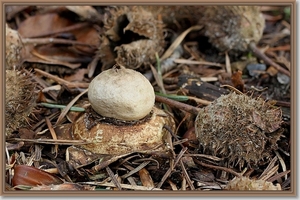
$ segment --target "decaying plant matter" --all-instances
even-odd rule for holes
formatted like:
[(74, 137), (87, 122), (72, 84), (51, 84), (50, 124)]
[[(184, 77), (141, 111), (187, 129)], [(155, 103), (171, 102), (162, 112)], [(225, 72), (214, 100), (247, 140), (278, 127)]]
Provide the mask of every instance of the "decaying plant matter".
[(22, 56), (23, 46), (22, 39), (17, 31), (12, 29), (6, 24), (6, 50), (5, 59), (6, 89), (5, 110), (6, 136), (10, 136), (12, 132), (18, 130), (18, 128), (25, 127), (29, 126), (28, 120), (31, 113), (35, 105), (35, 101), (37, 97), (35, 90), (36, 85), (33, 81), (32, 76), (30, 72), (22, 68), (22, 62), (23, 64)]
[(260, 164), (260, 161), (271, 159), (271, 151), (277, 149), (277, 142), (282, 134), (282, 129), (280, 129), (282, 121), (282, 112), (280, 107), (275, 107), (269, 103), (260, 98), (252, 98), (246, 95), (233, 93), (227, 95), (223, 95), (199, 112), (195, 121), (195, 128), (196, 134), (204, 153), (215, 155), (225, 159), (229, 162), (230, 165), (239, 165), (240, 167), (254, 167)]
[(5, 30), (6, 32), (6, 46), (5, 51), (6, 49), (5, 58), (5, 64), (6, 64), (5, 68), (9, 70), (16, 69), (19, 67), (22, 62), (21, 51), (22, 53), (23, 47), (22, 40), (18, 32), (18, 31), (12, 29), (6, 24)]
[(240, 190), (244, 191), (251, 190), (281, 190), (281, 188), (280, 184), (274, 185), (273, 183), (263, 180), (259, 180), (251, 179), (247, 177), (241, 176), (243, 177), (237, 177), (232, 180), (230, 180), (226, 187), (227, 190)]
[(175, 126), (173, 119), (165, 112), (153, 106), (152, 112), (144, 119), (137, 122), (127, 123), (115, 121), (111, 119), (104, 119), (91, 111), (82, 115), (74, 124), (72, 130), (74, 139), (85, 140), (90, 144), (81, 145), (79, 146), (94, 153), (102, 154), (119, 155), (136, 152), (152, 154), (156, 152), (166, 153), (168, 149), (164, 142), (163, 138), (169, 131), (163, 127), (167, 126), (174, 130)]
[(163, 23), (159, 20), (150, 12), (144, 9), (140, 6), (120, 6), (115, 8), (111, 8), (109, 13), (105, 22), (105, 27), (106, 31), (102, 38), (103, 43), (99, 46), (99, 55), (104, 65), (104, 69), (112, 66), (111, 60), (106, 62), (107, 56), (114, 55), (116, 64), (135, 69), (146, 63), (153, 63), (155, 60), (155, 53), (162, 54), (164, 46), (163, 27)]
[[(200, 5), (82, 6), (8, 6), (6, 10), (6, 102), (5, 106), (6, 166), (5, 176), (6, 190), (120, 190), (202, 191), (207, 190), (281, 190), (280, 194), (293, 189), (291, 151), (294, 141), (291, 131), (290, 75), (291, 65), (291, 25), (290, 17), (285, 17), (287, 7), (222, 5), (211, 6)], [(259, 55), (260, 48), (272, 62)]]
[(35, 92), (35, 88), (36, 84), (34, 83), (30, 73), (24, 70), (6, 70), (6, 94), (5, 109), (6, 135), (9, 136), (12, 132), (17, 130), (22, 127), (29, 127), (29, 116), (33, 110), (33, 109), (36, 104), (35, 102), (37, 98), (37, 94)]
[[(231, 50), (236, 51), (244, 51), (248, 50), (250, 42), (257, 43), (262, 36), (265, 22), (260, 10), (260, 6), (122, 6), (110, 8), (105, 25), (106, 32), (102, 36), (102, 43), (99, 48), (99, 56), (105, 68), (110, 67), (115, 63), (106, 58), (115, 57), (115, 62), (129, 68), (133, 67), (138, 68), (148, 63), (154, 63), (155, 59), (155, 53), (161, 55), (164, 45), (164, 27), (171, 27), (180, 22), (188, 22), (189, 26), (198, 24), (203, 26), (203, 30), (200, 31), (202, 35), (207, 36), (214, 47), (223, 52)], [(186, 27), (177, 27), (179, 31)]]
[(259, 6), (209, 6), (204, 13), (203, 19), (200, 19), (198, 23), (205, 23), (204, 34), (208, 37), (210, 42), (217, 48), (221, 51), (226, 51), (230, 50), (239, 51), (243, 52), (249, 49), (249, 45), (251, 41), (258, 43), (262, 36), (265, 24), (265, 20), (261, 12)]

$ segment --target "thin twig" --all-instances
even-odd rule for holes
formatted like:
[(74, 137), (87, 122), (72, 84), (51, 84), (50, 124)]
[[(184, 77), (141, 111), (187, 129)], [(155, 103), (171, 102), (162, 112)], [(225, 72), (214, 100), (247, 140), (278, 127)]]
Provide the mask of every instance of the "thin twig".
[(209, 159), (215, 161), (220, 161), (224, 159), (215, 156), (203, 154), (186, 154), (183, 156), (192, 157), (201, 157)]
[(121, 176), (121, 178), (125, 178), (124, 179), (132, 175), (133, 174), (137, 173), (139, 171), (150, 163), (150, 161), (146, 161), (144, 162), (134, 169), (132, 170), (128, 173)]
[(202, 29), (203, 27), (204, 26), (196, 25), (194, 26), (193, 26), (189, 28), (180, 34), (170, 46), (165, 52), (162, 56), (161, 59), (162, 60), (163, 60), (169, 57), (174, 51), (178, 45), (182, 42), (186, 35), (192, 31), (196, 31)]
[(217, 67), (224, 68), (224, 65), (223, 64), (211, 62), (205, 61), (190, 60), (186, 59), (175, 59), (174, 62), (180, 64), (193, 64), (202, 65), (213, 66)]
[(167, 178), (168, 176), (169, 178), (169, 176), (173, 170), (174, 167), (176, 166), (180, 159), (183, 155), (184, 153), (187, 149), (186, 146), (185, 148), (181, 150), (181, 151), (176, 158), (175, 162), (172, 168), (170, 165), (170, 167), (164, 175), (159, 183), (158, 182), (157, 188), (160, 188), (163, 184)]
[(182, 161), (182, 159), (180, 159), (180, 164), (181, 168), (186, 180), (187, 180), (188, 183), (191, 189), (191, 190), (195, 190), (195, 188), (188, 174)]
[(220, 87), (224, 88), (225, 87), (226, 87), (239, 94), (244, 95), (246, 95), (234, 87), (230, 85), (221, 85)]
[[(279, 160), (280, 163), (282, 168), (282, 171), (286, 171), (287, 169), (285, 163), (283, 159), (277, 150), (274, 151)], [(287, 175), (285, 175), (285, 181), (287, 179)]]
[[(44, 123), (45, 123), (45, 120), (43, 119), (41, 120), (35, 124), (35, 125), (31, 127), (31, 129), (37, 132), (37, 130), (36, 129)], [(48, 117), (49, 120), (51, 120), (59, 116), (60, 111), (57, 111), (53, 113), (49, 116)]]
[(36, 44), (34, 45), (41, 44), (50, 44), (48, 43), (57, 44), (70, 44), (74, 45), (87, 46), (91, 47), (96, 49), (97, 47), (96, 46), (92, 47), (92, 45), (90, 44), (85, 43), (72, 40), (56, 38), (48, 37), (50, 38), (22, 38), (22, 42), (25, 44)]
[(63, 119), (69, 111), (73, 105), (79, 98), (88, 92), (88, 89), (87, 89), (81, 93), (74, 98), (62, 111), (55, 124), (56, 125), (60, 124), (61, 123)]
[(150, 157), (148, 158), (143, 158), (137, 159), (133, 161), (132, 160), (132, 164), (139, 164), (139, 162), (150, 161), (154, 162), (155, 164), (156, 162), (157, 168), (158, 169), (159, 169), (159, 165), (160, 166), (158, 161), (157, 160)]
[(58, 77), (59, 76), (55, 76), (39, 69), (35, 68), (34, 71), (42, 75), (55, 81), (60, 84), (65, 85), (69, 88), (88, 88), (89, 84), (90, 83), (74, 83), (70, 82)]
[[(53, 127), (48, 117), (45, 117), (45, 120), (49, 130), (54, 141), (58, 140), (57, 139), (57, 136)], [(58, 154), (58, 146), (59, 145), (55, 144), (55, 157), (53, 158), (56, 158)]]
[(90, 23), (84, 22), (83, 23), (79, 23), (72, 25), (56, 30), (55, 30), (51, 32), (39, 34), (38, 30), (35, 35), (30, 38), (46, 37), (50, 35), (59, 34), (57, 33), (67, 32), (78, 29), (86, 27), (89, 25), (90, 25)]
[[(290, 173), (290, 170), (286, 170), (288, 171), (284, 171), (273, 176), (267, 179), (266, 181), (271, 182), (272, 182), (284, 176), (288, 176), (286, 175)], [(286, 180), (288, 180), (287, 178)]]
[(177, 108), (197, 115), (200, 111), (200, 108), (197, 108), (190, 105), (175, 101), (161, 96), (156, 95), (155, 98), (156, 101), (163, 103), (165, 103), (172, 107), (176, 107)]
[[(131, 185), (127, 184), (120, 184), (121, 188), (135, 190), (162, 190), (162, 189), (150, 187), (140, 186)], [(112, 183), (105, 183), (89, 182), (83, 182), (82, 184), (98, 185), (99, 186), (113, 187), (117, 187)]]
[(116, 187), (118, 187), (119, 190), (122, 190), (122, 188), (119, 182), (110, 168), (109, 168), (107, 165), (106, 170), (110, 177), (113, 183)]
[(257, 57), (263, 60), (266, 64), (271, 65), (274, 67), (280, 72), (288, 76), (290, 76), (291, 75), (289, 71), (283, 68), (279, 65), (273, 61), (263, 53), (259, 50), (254, 42), (251, 42), (249, 45), (249, 47)]
[(56, 139), (58, 140), (50, 139), (28, 139), (14, 138), (10, 138), (12, 139), (7, 139), (7, 141), (18, 141), (29, 142), (43, 144), (50, 144), (67, 145), (79, 145), (88, 144), (91, 142), (87, 142), (83, 140), (64, 140)]
[(269, 171), (274, 167), (276, 162), (276, 161), (279, 159), (275, 156), (269, 163), (268, 165), (258, 178), (258, 179), (262, 179), (268, 172)]
[[(173, 191), (177, 191), (178, 190), (176, 186), (176, 184), (174, 184), (171, 180), (167, 180), (167, 181), (171, 187), (171, 188)], [(184, 178), (183, 180), (185, 180)]]
[(241, 174), (229, 168), (218, 166), (207, 164), (197, 160), (198, 159), (194, 159), (194, 163), (195, 161), (196, 163), (201, 165), (202, 166), (214, 169), (222, 170), (223, 171), (228, 172), (238, 177), (241, 177)]
[(276, 166), (272, 168), (272, 169), (267, 172), (267, 174), (266, 174), (261, 178), (259, 179), (261, 180), (265, 180), (265, 181), (271, 177), (278, 171), (279, 167), (279, 165), (276, 165)]

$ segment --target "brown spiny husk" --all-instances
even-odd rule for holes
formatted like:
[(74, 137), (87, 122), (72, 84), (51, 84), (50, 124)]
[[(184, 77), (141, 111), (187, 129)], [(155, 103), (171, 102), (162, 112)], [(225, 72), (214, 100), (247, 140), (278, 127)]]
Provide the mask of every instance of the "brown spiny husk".
[(204, 33), (209, 39), (210, 43), (221, 51), (232, 50), (230, 49), (244, 52), (248, 49), (248, 45), (252, 40), (256, 43), (261, 39), (265, 25), (265, 21), (259, 6), (208, 6), (205, 10), (203, 18), (200, 18), (198, 23), (205, 25), (204, 29)]
[(281, 188), (280, 184), (274, 185), (273, 183), (263, 180), (259, 180), (251, 179), (247, 177), (237, 177), (232, 180), (229, 181), (225, 188), (225, 189), (230, 190), (281, 190)]
[(170, 5), (166, 6), (160, 5), (146, 5), (142, 7), (152, 13), (153, 13), (154, 16), (161, 17), (165, 26), (174, 30), (179, 31), (183, 31), (190, 27), (190, 26), (194, 25), (198, 23), (199, 19), (203, 17), (203, 14), (206, 8), (206, 6), (201, 5), (195, 6), (197, 5), (190, 5), (186, 6), (178, 5)]
[(205, 27), (201, 30), (201, 34), (209, 38), (209, 42), (220, 51), (244, 52), (248, 50), (249, 43), (252, 41), (256, 43), (261, 39), (263, 33), (265, 22), (259, 6), (208, 6), (201, 5), (197, 6), (122, 6), (110, 8), (106, 16), (105, 27), (105, 34), (101, 36), (102, 42), (99, 48), (99, 56), (103, 66), (103, 70), (111, 68), (115, 62), (128, 68), (136, 69), (148, 63), (154, 63), (156, 59), (155, 54), (161, 55), (165, 46), (163, 31), (163, 27), (171, 27), (180, 32), (193, 25), (199, 24)]
[(9, 136), (11, 133), (19, 128), (29, 126), (28, 121), (28, 117), (32, 111), (35, 105), (36, 98), (37, 96), (34, 90), (36, 84), (32, 80), (30, 73), (24, 70), (6, 70), (6, 97), (5, 112), (6, 132), (6, 136)]
[(20, 65), (22, 61), (21, 52), (23, 48), (23, 44), (20, 36), (18, 33), (18, 31), (11, 29), (6, 23), (6, 46), (5, 51), (6, 49), (5, 60), (5, 64), (6, 64), (5, 68), (8, 69), (17, 69)]
[(234, 93), (230, 93), (230, 94), (222, 96), (200, 111), (197, 116), (195, 122), (195, 129), (197, 137), (204, 153), (211, 154), (225, 159), (231, 164), (235, 165), (239, 164), (240, 169), (245, 164), (249, 167), (254, 167), (264, 163), (259, 161), (268, 161), (270, 158), (272, 150), (278, 149), (276, 143), (279, 139), (283, 131), (280, 127), (282, 122), (282, 112), (280, 108), (272, 105), (260, 98), (252, 98), (246, 95), (241, 95)]
[(144, 64), (149, 63), (153, 63), (153, 62), (155, 58), (155, 53), (158, 46), (155, 41), (147, 39), (143, 39), (143, 40), (134, 41), (129, 44), (122, 44), (122, 45), (115, 48), (116, 52), (117, 50), (117, 55), (116, 62), (128, 67), (128, 68), (132, 68), (129, 66), (134, 66), (133, 69), (139, 68), (140, 67)]
[(107, 56), (114, 57), (117, 64), (124, 66), (128, 68), (135, 69), (145, 64), (154, 62), (156, 58), (155, 53), (159, 55), (163, 52), (164, 43), (163, 26), (162, 21), (155, 18), (151, 12), (147, 11), (140, 6), (121, 6), (111, 8), (107, 14), (107, 19), (105, 22), (105, 27), (106, 31), (102, 38), (102, 42), (99, 48), (99, 55), (105, 69), (112, 67), (114, 63), (107, 61)]

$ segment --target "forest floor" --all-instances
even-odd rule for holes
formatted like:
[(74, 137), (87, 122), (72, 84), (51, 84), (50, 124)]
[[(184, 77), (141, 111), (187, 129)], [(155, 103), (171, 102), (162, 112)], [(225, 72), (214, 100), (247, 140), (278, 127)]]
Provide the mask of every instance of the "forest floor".
[[(162, 50), (149, 65), (144, 64), (134, 69), (145, 75), (151, 83), (156, 93), (156, 106), (172, 116), (176, 126), (174, 130), (165, 127), (168, 133), (163, 139), (162, 144), (168, 146), (168, 152), (146, 151), (148, 152), (129, 152), (122, 154), (99, 154), (79, 147), (87, 141), (75, 140), (72, 136), (72, 127), (84, 112), (88, 112), (89, 103), (86, 89), (95, 76), (114, 65), (116, 54), (109, 52), (103, 54), (103, 48), (121, 45), (120, 41), (103, 46), (107, 41), (102, 37), (107, 30), (108, 6), (6, 6), (6, 22), (11, 29), (18, 30), (23, 44), (22, 55), (23, 63), (16, 69), (6, 69), (8, 75), (8, 70), (20, 70), (23, 74), (27, 74), (34, 86), (26, 88), (25, 98), (14, 106), (14, 112), (22, 112), (22, 108), (26, 110), (28, 116), (24, 117), (26, 123), (19, 123), (15, 115), (6, 113), (6, 123), (15, 128), (6, 136), (6, 189), (10, 191), (17, 190), (169, 190), (196, 190), (200, 191), (240, 189), (251, 182), (260, 185), (255, 188), (261, 191), (270, 182), (275, 188), (287, 191), (291, 189), (291, 129), (290, 125), (291, 105), (291, 82), (289, 73), (291, 61), (291, 21), (289, 8), (282, 6), (264, 6), (260, 8), (265, 20), (263, 34), (256, 46), (272, 63), (248, 49), (242, 52), (220, 51), (211, 44), (207, 36), (203, 36), (194, 24), (185, 24), (175, 23), (165, 29)], [(270, 107), (266, 112), (267, 123), (262, 119), (257, 123), (260, 128), (255, 129), (267, 142), (260, 143), (260, 136), (254, 136), (253, 142), (259, 139), (259, 148), (244, 152), (244, 139), (231, 136), (237, 141), (227, 141), (218, 134), (215, 142), (219, 150), (214, 145), (205, 147), (204, 136), (195, 132), (195, 123), (205, 123), (195, 121), (198, 112), (208, 112), (208, 108), (221, 97), (235, 92), (253, 99), (260, 98)], [(6, 80), (6, 90), (12, 90), (11, 98), (16, 102), (19, 98), (14, 86), (20, 84), (19, 88), (25, 87), (28, 82)], [(240, 116), (224, 116), (230, 125), (244, 130), (240, 120), (242, 116), (251, 118), (252, 114), (240, 113)], [(225, 104), (215, 111), (215, 119), (223, 115), (230, 106)], [(114, 27), (118, 29), (130, 21), (128, 16), (127, 21), (116, 21)], [(255, 155), (256, 150), (265, 155), (257, 161), (249, 155)], [(212, 115), (209, 122), (214, 126), (204, 130), (213, 130), (217, 126)], [(128, 39), (137, 35), (123, 35), (124, 43), (129, 44)], [(236, 183), (232, 181), (245, 177), (249, 178)], [(231, 101), (238, 108), (243, 103)], [(257, 108), (254, 103), (250, 109), (254, 113)], [(171, 59), (167, 62), (162, 62), (164, 56)], [(222, 123), (222, 131), (228, 128)], [(255, 126), (249, 124), (249, 130)], [(231, 127), (227, 130), (237, 130)], [(229, 149), (228, 144), (234, 144)]]

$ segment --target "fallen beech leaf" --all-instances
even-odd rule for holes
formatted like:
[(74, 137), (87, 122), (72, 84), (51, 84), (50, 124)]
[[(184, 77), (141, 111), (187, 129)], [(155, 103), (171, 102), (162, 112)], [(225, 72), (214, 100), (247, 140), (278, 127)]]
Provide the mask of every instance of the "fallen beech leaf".
[(140, 179), (142, 183), (143, 186), (148, 187), (155, 187), (154, 183), (153, 182), (152, 178), (149, 173), (147, 169), (143, 168), (139, 171), (139, 173)]
[(75, 13), (81, 17), (83, 21), (84, 20), (100, 20), (101, 16), (100, 15), (97, 11), (96, 9), (91, 6), (66, 6), (67, 9)]
[(244, 92), (244, 83), (242, 79), (242, 71), (238, 70), (239, 71), (234, 72), (231, 77), (231, 79), (233, 86), (237, 89), (242, 92)]
[(53, 64), (56, 64), (56, 62), (66, 62), (73, 63), (86, 62), (90, 62), (91, 60), (91, 58), (86, 56), (81, 55), (74, 51), (76, 50), (65, 46), (60, 46), (58, 47), (51, 44), (48, 45), (44, 45), (35, 47), (32, 52), (34, 55), (46, 60), (53, 62)]
[(41, 63), (53, 65), (62, 65), (67, 67), (71, 69), (75, 69), (79, 67), (80, 67), (81, 63), (72, 63), (56, 60), (51, 60), (51, 58), (47, 58), (47, 54), (46, 56), (41, 55), (33, 49), (35, 47), (32, 45), (25, 45), (26, 51), (24, 51), (24, 56), (23, 54), (24, 61), (28, 62), (37, 63)]
[(47, 13), (47, 14), (31, 16), (21, 23), (18, 29), (19, 34), (24, 38), (31, 38), (35, 37), (44, 36), (60, 30), (61, 29), (73, 24), (72, 23), (71, 21), (65, 18), (60, 17), (58, 14), (54, 13)]
[(20, 138), (25, 139), (34, 139), (35, 135), (35, 132), (32, 130), (28, 128), (21, 128), (18, 130)]
[(95, 28), (91, 26), (87, 26), (85, 27), (71, 31), (74, 35), (75, 36), (77, 41), (83, 43), (90, 45), (91, 46), (75, 45), (74, 48), (84, 54), (90, 54), (94, 55), (97, 49), (97, 48), (100, 44), (100, 39), (99, 34)]
[(84, 69), (79, 69), (73, 72), (75, 72), (75, 73), (71, 75), (67, 75), (63, 78), (67, 81), (72, 82), (76, 81), (80, 82), (83, 81), (85, 74), (87, 74), (87, 69), (83, 68)]
[(195, 128), (193, 127), (189, 129), (184, 133), (184, 134), (182, 138), (184, 139), (188, 139), (189, 140), (185, 142), (182, 144), (186, 147), (197, 147), (199, 144), (199, 142), (196, 136), (195, 132)]
[(49, 173), (31, 166), (23, 165), (16, 165), (14, 168), (14, 175), (12, 179), (12, 185), (15, 186), (19, 185), (34, 186), (42, 185), (59, 184), (63, 183), (63, 181), (57, 177)]
[(75, 168), (77, 168), (85, 166), (90, 164), (101, 158), (101, 160), (107, 157), (111, 157), (109, 156), (105, 156), (97, 154), (94, 153), (84, 149), (75, 147), (76, 146), (71, 146), (67, 148), (66, 155), (66, 161), (70, 164)]
[(278, 74), (278, 70), (273, 66), (269, 66), (268, 70), (267, 68), (267, 73), (271, 76), (273, 77), (274, 76), (277, 74)]

